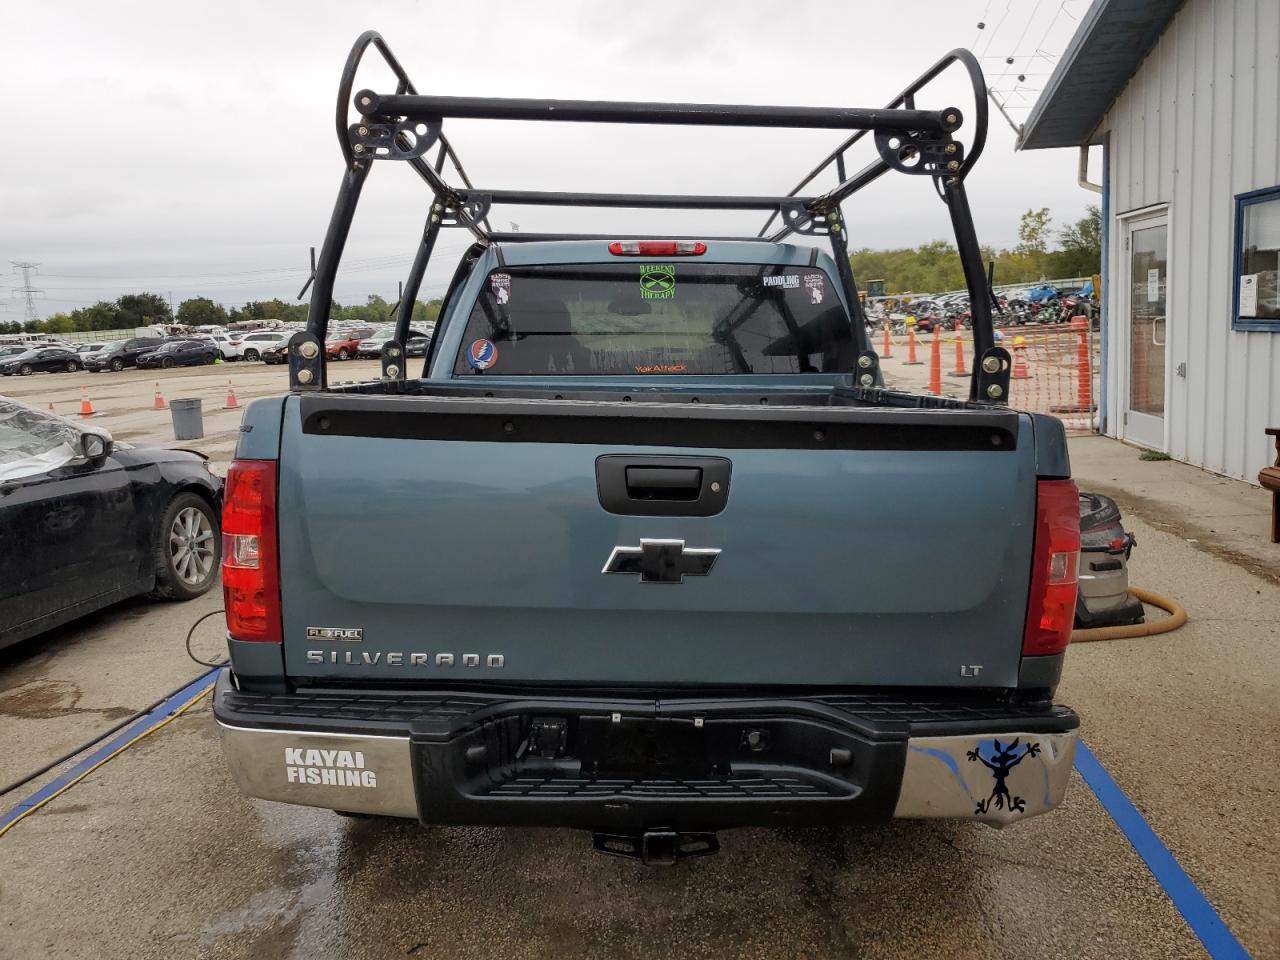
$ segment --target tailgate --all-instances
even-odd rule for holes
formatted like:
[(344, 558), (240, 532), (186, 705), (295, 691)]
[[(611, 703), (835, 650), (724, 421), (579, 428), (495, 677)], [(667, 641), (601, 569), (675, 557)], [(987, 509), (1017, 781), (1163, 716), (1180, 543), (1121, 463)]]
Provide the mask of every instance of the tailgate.
[[(290, 676), (368, 681), (725, 684), (1016, 686), (1029, 582), (1036, 474), (1030, 419), (1012, 412), (925, 411), (511, 401), (315, 396), (287, 400), (280, 458), (280, 548), (286, 668)], [(727, 476), (712, 515), (654, 515), (651, 498), (688, 477), (681, 462), (720, 477), (709, 465), (727, 460)], [(635, 507), (602, 504), (600, 458), (636, 468)]]

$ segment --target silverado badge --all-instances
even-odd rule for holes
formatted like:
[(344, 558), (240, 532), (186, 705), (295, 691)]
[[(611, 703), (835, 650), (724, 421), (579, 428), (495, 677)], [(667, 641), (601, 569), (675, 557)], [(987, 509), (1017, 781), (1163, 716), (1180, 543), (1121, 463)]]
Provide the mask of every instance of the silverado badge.
[(642, 539), (637, 547), (615, 545), (601, 573), (639, 575), (641, 583), (683, 583), (683, 576), (708, 576), (721, 551), (716, 548), (686, 548), (685, 541), (673, 539)]

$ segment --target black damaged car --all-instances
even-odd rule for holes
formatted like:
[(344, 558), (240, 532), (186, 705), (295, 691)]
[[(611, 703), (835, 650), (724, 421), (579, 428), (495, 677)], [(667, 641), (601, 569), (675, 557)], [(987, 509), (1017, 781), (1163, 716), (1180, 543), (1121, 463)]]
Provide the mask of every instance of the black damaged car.
[(205, 594), (217, 581), (221, 542), (219, 526), (223, 481), (209, 470), (207, 458), (195, 452), (115, 444), (106, 430), (77, 423), (0, 396), (0, 647), (4, 647), (124, 599), (144, 594), (161, 599), (190, 600)]

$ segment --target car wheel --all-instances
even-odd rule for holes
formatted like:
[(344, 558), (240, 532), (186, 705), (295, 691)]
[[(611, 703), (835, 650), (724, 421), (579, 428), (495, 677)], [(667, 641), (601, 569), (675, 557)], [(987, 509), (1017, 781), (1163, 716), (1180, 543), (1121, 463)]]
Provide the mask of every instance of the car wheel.
[(338, 358), (344, 361), (350, 359), (350, 354), (347, 348), (344, 347), (339, 349), (338, 354)]
[(74, 373), (80, 371), (80, 365), (75, 361), (69, 361), (66, 366), (66, 371), (69, 373)]
[(174, 363), (173, 358), (166, 357), (161, 359), (160, 366), (163, 368), (167, 369), (173, 367)]
[(109, 367), (112, 372), (120, 372), (124, 367), (123, 361), (117, 358), (110, 361)]
[(19, 368), (18, 373), (23, 376), (30, 376), (33, 372), (33, 368), (28, 364), (22, 364)]
[(162, 599), (189, 600), (205, 594), (216, 580), (221, 547), (216, 514), (210, 504), (197, 494), (187, 492), (176, 495), (165, 509), (158, 525), (154, 558), (156, 581), (152, 596)]
[(247, 349), (244, 354), (244, 359), (248, 361), (257, 361), (260, 356), (257, 350), (253, 349)]

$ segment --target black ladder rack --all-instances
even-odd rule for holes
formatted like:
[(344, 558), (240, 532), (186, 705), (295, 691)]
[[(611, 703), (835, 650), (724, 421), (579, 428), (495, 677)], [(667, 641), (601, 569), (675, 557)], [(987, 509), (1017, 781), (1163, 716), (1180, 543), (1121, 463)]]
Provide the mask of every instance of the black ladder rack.
[[(335, 277), (362, 188), (376, 160), (407, 162), (433, 193), (421, 239), (399, 303), (395, 335), (383, 348), (383, 375), (391, 380), (404, 378), (404, 352), (413, 306), (441, 227), (470, 230), (478, 247), (495, 243), (558, 239), (624, 239), (621, 235), (526, 234), (494, 232), (487, 219), (493, 206), (501, 204), (701, 210), (758, 210), (769, 214), (757, 235), (721, 239), (779, 242), (794, 234), (828, 237), (854, 321), (854, 336), (860, 353), (875, 355), (864, 330), (864, 317), (849, 259), (841, 202), (890, 171), (929, 177), (948, 209), (971, 301), (974, 343), (970, 400), (1007, 402), (1009, 354), (994, 345), (989, 290), (963, 181), (984, 149), (988, 121), (983, 73), (975, 57), (964, 48), (951, 51), (882, 108), (727, 105), (424, 96), (419, 93), (383, 38), (372, 30), (359, 36), (344, 65), (337, 98), (336, 129), (346, 165), (314, 275), (307, 330), (290, 339), (290, 384), (295, 392), (326, 388), (324, 345)], [(442, 127), (447, 118), (523, 121), (850, 130), (850, 135), (784, 196), (654, 195), (479, 189), (471, 183)], [(967, 120), (958, 108), (916, 109), (915, 95), (951, 65), (965, 69), (972, 87), (974, 136), (967, 146), (952, 136)], [(395, 93), (353, 92), (357, 71), (368, 48), (375, 48), (397, 79)], [(853, 173), (846, 170), (846, 152), (870, 132), (878, 158)], [(839, 183), (827, 193), (801, 196), (801, 191), (833, 166)], [(443, 175), (448, 165), (461, 185), (451, 184)]]

